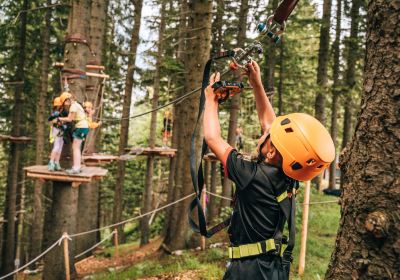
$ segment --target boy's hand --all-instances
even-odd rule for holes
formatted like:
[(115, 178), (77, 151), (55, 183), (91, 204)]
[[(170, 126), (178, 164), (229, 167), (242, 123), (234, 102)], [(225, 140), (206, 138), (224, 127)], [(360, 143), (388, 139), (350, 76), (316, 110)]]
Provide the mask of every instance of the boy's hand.
[(247, 66), (247, 71), (245, 71), (245, 75), (247, 75), (249, 79), (249, 84), (254, 88), (260, 86), (262, 86), (261, 75), (260, 68), (258, 64), (254, 61), (252, 59), (251, 63), (248, 63)]
[(210, 77), (209, 84), (207, 88), (205, 90), (205, 96), (207, 101), (213, 101), (218, 102), (218, 98), (217, 97), (214, 93), (214, 88), (213, 90), (212, 86), (215, 82), (220, 81), (220, 74), (218, 71), (217, 73), (213, 73)]

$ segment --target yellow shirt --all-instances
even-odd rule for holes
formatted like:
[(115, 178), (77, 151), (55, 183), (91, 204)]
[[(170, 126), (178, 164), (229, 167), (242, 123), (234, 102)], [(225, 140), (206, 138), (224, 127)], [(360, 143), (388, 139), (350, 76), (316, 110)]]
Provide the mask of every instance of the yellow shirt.
[(100, 124), (97, 122), (93, 122), (92, 117), (88, 116), (87, 115), (88, 125), (89, 123), (89, 128), (92, 129), (98, 128)]
[(76, 128), (88, 128), (89, 126), (88, 122), (86, 118), (86, 114), (83, 108), (78, 102), (75, 101), (71, 104), (69, 112), (75, 113), (75, 120), (74, 118)]

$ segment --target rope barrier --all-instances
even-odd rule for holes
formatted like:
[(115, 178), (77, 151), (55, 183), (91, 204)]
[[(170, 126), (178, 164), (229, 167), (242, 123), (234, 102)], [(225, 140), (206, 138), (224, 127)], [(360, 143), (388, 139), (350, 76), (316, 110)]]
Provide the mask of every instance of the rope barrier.
[(68, 235), (64, 235), (61, 237), (54, 243), (38, 256), (26, 264), (13, 271), (6, 275), (0, 277), (0, 280), (2, 279), (6, 279), (6, 278), (15, 274), (19, 272), (32, 264), (41, 258), (54, 248), (54, 247), (58, 245), (59, 246), (64, 239), (69, 238)]
[(162, 210), (180, 202), (187, 199), (195, 194), (196, 193), (192, 193), (175, 201), (158, 208), (155, 209), (143, 214), (141, 214), (135, 217), (130, 218), (126, 220), (113, 224), (83, 232), (74, 234), (71, 234), (70, 237), (75, 237), (95, 232), (103, 230), (109, 228), (118, 226), (134, 220), (136, 220), (151, 214)]
[(103, 239), (102, 240), (91, 247), (83, 252), (79, 254), (74, 257), (76, 259), (82, 256), (91, 251), (95, 248), (98, 247), (98, 246), (106, 241), (116, 233), (116, 230), (113, 231), (113, 232)]
[[(44, 256), (56, 246), (60, 246), (65, 239), (72, 240), (73, 237), (75, 237), (95, 232), (112, 227), (124, 224), (130, 221), (136, 220), (146, 216), (157, 212), (176, 204), (182, 201), (187, 199), (196, 193), (192, 193), (175, 201), (153, 210), (148, 212), (117, 223), (95, 229), (84, 232), (69, 235), (69, 234), (65, 233), (54, 243), (38, 256), (23, 266), (6, 275), (0, 277), (0, 280), (4, 279), (17, 273), (29, 266)], [(117, 233), (115, 229), (111, 234), (87, 250), (74, 257), (77, 258), (84, 254), (93, 249), (102, 243), (115, 234)]]
[[(307, 205), (320, 204), (337, 203), (340, 201), (338, 200), (331, 200), (327, 201), (321, 201), (311, 202), (306, 204), (304, 203), (299, 204), (301, 205)], [(211, 191), (206, 191), (206, 193), (219, 198), (227, 200), (232, 201), (232, 199), (215, 193), (209, 192)]]
[(219, 198), (231, 201), (234, 199), (230, 198), (214, 193), (211, 192), (206, 190), (206, 193)]

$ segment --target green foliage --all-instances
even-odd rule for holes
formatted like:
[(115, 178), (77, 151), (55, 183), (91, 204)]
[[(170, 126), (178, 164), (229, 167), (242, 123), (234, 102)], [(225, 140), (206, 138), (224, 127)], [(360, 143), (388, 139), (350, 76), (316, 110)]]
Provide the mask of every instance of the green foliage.
[[(301, 221), (297, 220), (297, 231), (296, 244), (294, 252), (294, 261), (292, 267), (292, 274), (291, 279), (304, 279), (311, 280), (323, 279), (332, 252), (334, 248), (335, 238), (338, 227), (338, 223), (340, 216), (340, 210), (338, 205), (333, 203), (315, 204), (310, 205), (307, 247), (305, 273), (302, 278), (297, 275), (298, 257), (300, 246), (300, 229)], [(136, 279), (140, 277), (146, 277), (159, 275), (163, 275), (171, 273), (175, 275), (181, 273), (191, 270), (196, 270), (196, 279), (221, 279), (224, 272), (227, 259), (227, 254), (226, 249), (218, 248), (213, 248), (205, 251), (197, 252), (186, 252), (181, 256), (166, 256), (156, 259), (152, 258), (136, 263), (132, 266), (122, 271), (98, 275), (94, 275), (92, 279), (100, 279), (104, 280), (119, 279)], [(310, 200), (316, 202), (335, 200), (335, 197), (323, 195), (312, 189)], [(302, 190), (297, 196), (298, 206), (298, 211), (297, 215), (301, 220), (301, 216)]]

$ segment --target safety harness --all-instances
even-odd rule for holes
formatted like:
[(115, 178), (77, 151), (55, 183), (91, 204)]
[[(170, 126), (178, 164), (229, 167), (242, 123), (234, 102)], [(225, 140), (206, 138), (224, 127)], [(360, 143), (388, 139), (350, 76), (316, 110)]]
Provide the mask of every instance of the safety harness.
[[(196, 195), (195, 199), (190, 203), (188, 215), (189, 224), (193, 231), (202, 235), (208, 238), (230, 225), (231, 217), (218, 224), (210, 229), (208, 229), (204, 212), (201, 202), (201, 196), (204, 185), (204, 180), (202, 160), (208, 149), (208, 145), (203, 138), (202, 144), (200, 162), (197, 169), (196, 148), (196, 141), (198, 134), (198, 125), (204, 110), (205, 98), (205, 90), (208, 85), (208, 81), (212, 63), (216, 60), (229, 57), (232, 61), (229, 71), (245, 67), (245, 64), (251, 61), (251, 55), (254, 53), (261, 53), (262, 49), (261, 44), (256, 41), (246, 49), (239, 49), (222, 52), (215, 57), (208, 60), (204, 68), (198, 114), (194, 131), (191, 138), (190, 161), (190, 169), (193, 185)], [(287, 182), (285, 190), (277, 194), (276, 199), (280, 207), (280, 217), (273, 238), (260, 242), (249, 244), (245, 244), (235, 247), (229, 247), (229, 257), (232, 259), (237, 259), (269, 253), (273, 253), (282, 257), (282, 263), (286, 270), (289, 271), (295, 239), (295, 193), (299, 186), (298, 182), (287, 177)], [(266, 24), (261, 23), (257, 26), (261, 34), (265, 34), (269, 37), (276, 43), (280, 42), (280, 37), (285, 27), (285, 21), (291, 13), (299, 0), (283, 0), (279, 5), (273, 16), (269, 17)], [(223, 95), (223, 101), (230, 96), (225, 86), (231, 82), (224, 81), (212, 86), (216, 89), (223, 87), (223, 92), (228, 94)], [(288, 223), (289, 236), (288, 240), (283, 234), (283, 231), (285, 223)], [(198, 225), (194, 220), (191, 214), (197, 207)], [(239, 92), (240, 85), (231, 83), (234, 87), (235, 93)]]

